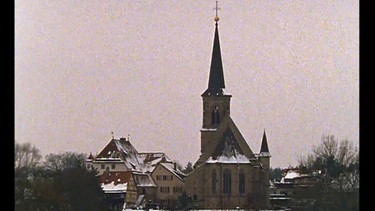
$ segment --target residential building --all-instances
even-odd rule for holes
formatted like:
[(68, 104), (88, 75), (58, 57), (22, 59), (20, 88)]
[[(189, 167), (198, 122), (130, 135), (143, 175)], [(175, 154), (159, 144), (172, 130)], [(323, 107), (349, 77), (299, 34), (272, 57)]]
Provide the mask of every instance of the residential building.
[[(180, 193), (182, 194), (184, 185), (183, 178), (183, 173), (176, 169), (176, 163), (171, 160), (164, 152), (143, 152), (139, 153), (130, 142), (130, 141), (124, 138), (116, 139), (112, 138), (97, 156), (90, 154), (86, 160), (86, 165), (87, 169), (95, 169), (98, 173), (103, 190), (107, 196), (111, 197), (111, 207), (119, 211), (124, 207), (128, 208), (145, 207), (147, 203), (162, 203), (166, 206), (170, 206), (170, 201), (174, 203)], [(166, 199), (164, 192), (160, 193), (158, 174), (153, 172), (159, 172), (161, 168), (165, 169), (163, 176), (173, 177), (174, 179), (162, 181), (163, 187), (170, 187), (171, 192)]]
[(296, 168), (288, 168), (284, 169), (282, 178), (279, 182), (275, 181), (273, 183), (274, 188), (273, 189), (270, 196), (272, 206), (275, 207), (289, 208), (304, 210), (303, 207), (312, 207), (316, 201), (318, 195), (321, 195), (321, 190), (322, 186), (321, 179), (318, 172), (312, 173), (304, 173), (302, 169)]
[(172, 208), (176, 207), (179, 195), (180, 197), (184, 191), (184, 179), (186, 175), (179, 171), (176, 167), (176, 163), (170, 164), (172, 163), (158, 163), (158, 164), (153, 171), (151, 175), (155, 182), (157, 187), (156, 198), (159, 199), (159, 203), (161, 207), (168, 208)]
[(105, 171), (100, 176), (101, 185), (104, 192), (110, 199), (110, 205), (112, 210), (121, 210), (124, 206), (124, 201), (126, 206), (131, 207), (135, 205), (138, 196), (137, 192), (137, 188), (133, 178), (132, 172), (128, 171), (129, 172), (115, 172)]

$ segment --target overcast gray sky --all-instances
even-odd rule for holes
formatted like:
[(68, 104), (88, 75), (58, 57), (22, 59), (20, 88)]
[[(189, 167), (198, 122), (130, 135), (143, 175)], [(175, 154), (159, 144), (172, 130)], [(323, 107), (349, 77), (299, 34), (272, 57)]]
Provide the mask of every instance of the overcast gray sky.
[[(111, 140), (113, 130), (115, 138), (126, 137), (130, 134), (130, 141), (138, 151), (162, 151), (185, 166), (188, 161), (195, 162), (200, 154), (200, 129), (202, 125), (202, 100), (200, 96), (207, 87), (214, 33), (215, 0), (149, 0), (145, 1), (117, 0), (32, 0), (15, 0), (15, 140), (20, 143), (31, 142), (44, 154), (70, 151), (97, 154)], [(359, 146), (359, 2), (354, 0), (333, 1), (321, 0), (235, 0), (220, 0), (219, 5), (219, 32), (226, 89), (233, 96), (231, 100), (231, 116), (252, 150), (258, 154), (264, 129), (267, 135), (269, 148), (272, 155), (270, 167), (285, 167), (297, 164), (299, 156), (305, 156), (312, 146), (320, 144), (322, 135), (334, 135), (338, 140), (347, 139)]]

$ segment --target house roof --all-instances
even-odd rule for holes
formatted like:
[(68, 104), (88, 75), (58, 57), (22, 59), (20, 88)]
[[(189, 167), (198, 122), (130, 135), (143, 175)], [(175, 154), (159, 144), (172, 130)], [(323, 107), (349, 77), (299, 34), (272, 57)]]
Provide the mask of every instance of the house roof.
[(125, 193), (127, 190), (127, 185), (130, 180), (132, 176), (132, 172), (111, 172), (107, 171), (100, 175), (99, 179), (101, 183), (101, 187), (105, 193)]
[(165, 161), (170, 161), (169, 157), (164, 153), (162, 152), (142, 152), (137, 154), (138, 160), (143, 163), (151, 162), (157, 159), (163, 158)]
[(318, 177), (318, 175), (314, 173), (309, 174), (305, 174), (301, 173), (298, 169), (289, 169), (291, 170), (287, 170), (286, 174), (282, 178), (280, 181), (280, 183), (289, 183), (290, 181), (294, 181), (298, 179), (307, 178), (311, 178)]
[(167, 162), (172, 163), (172, 161), (165, 153), (159, 152), (144, 152), (142, 153), (138, 153), (137, 156), (139, 162), (142, 166), (142, 171), (145, 172), (152, 172), (159, 162)]
[(288, 171), (284, 177), (286, 179), (293, 179), (297, 177), (300, 177), (301, 174), (297, 171), (289, 170), (291, 171)]
[[(172, 162), (170, 158), (166, 154), (162, 152), (145, 152), (139, 153), (130, 142), (124, 138), (118, 139), (111, 139), (107, 145), (103, 149), (94, 159), (93, 162), (122, 162), (129, 170), (133, 171), (148, 172), (152, 172), (158, 163), (163, 162)], [(92, 158), (92, 156), (88, 156)]]
[(135, 183), (137, 186), (138, 187), (157, 187), (154, 181), (150, 175), (142, 172), (132, 172), (134, 179)]
[(128, 183), (132, 176), (132, 172), (115, 172), (105, 171), (104, 173), (99, 176), (100, 182), (106, 184), (114, 182), (114, 185), (126, 183)]
[(175, 176), (182, 181), (183, 181), (183, 180), (187, 175), (177, 169), (174, 169), (174, 167), (172, 167), (169, 165), (167, 164), (169, 163), (159, 163), (159, 165), (163, 167), (170, 172)]
[(106, 193), (125, 193), (127, 190), (127, 183), (123, 183), (115, 185), (114, 182), (113, 182), (106, 184), (102, 183), (101, 186), (101, 187), (105, 194)]
[(138, 161), (137, 156), (138, 152), (137, 151), (132, 145), (129, 141), (124, 138), (119, 138), (121, 139), (111, 139), (109, 143), (105, 146), (101, 152), (97, 155), (96, 160), (111, 159), (116, 159), (120, 158), (128, 169), (136, 170), (140, 170), (141, 167)]

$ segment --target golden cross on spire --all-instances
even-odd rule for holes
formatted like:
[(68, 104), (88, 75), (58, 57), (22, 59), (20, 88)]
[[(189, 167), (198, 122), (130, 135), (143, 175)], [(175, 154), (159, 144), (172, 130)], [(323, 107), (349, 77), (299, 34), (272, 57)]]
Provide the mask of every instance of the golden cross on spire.
[(213, 9), (216, 10), (216, 15), (214, 19), (216, 23), (219, 21), (218, 13), (218, 9), (219, 11), (220, 9), (218, 6), (218, 1), (216, 1), (216, 7)]

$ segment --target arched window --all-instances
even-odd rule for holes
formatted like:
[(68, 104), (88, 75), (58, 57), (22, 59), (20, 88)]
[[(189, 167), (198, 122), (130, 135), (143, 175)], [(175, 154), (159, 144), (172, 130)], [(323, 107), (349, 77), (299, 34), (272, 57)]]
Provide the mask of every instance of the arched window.
[(212, 188), (212, 193), (216, 193), (217, 191), (217, 181), (216, 170), (212, 170), (211, 176)]
[(220, 124), (220, 118), (219, 109), (217, 105), (214, 110), (212, 112), (212, 124)]
[(239, 172), (239, 192), (240, 194), (244, 194), (245, 192), (245, 175), (242, 171), (240, 174)]
[(228, 196), (231, 192), (231, 174), (230, 170), (226, 169), (225, 171), (224, 169), (223, 178), (223, 192), (224, 194), (228, 194)]

